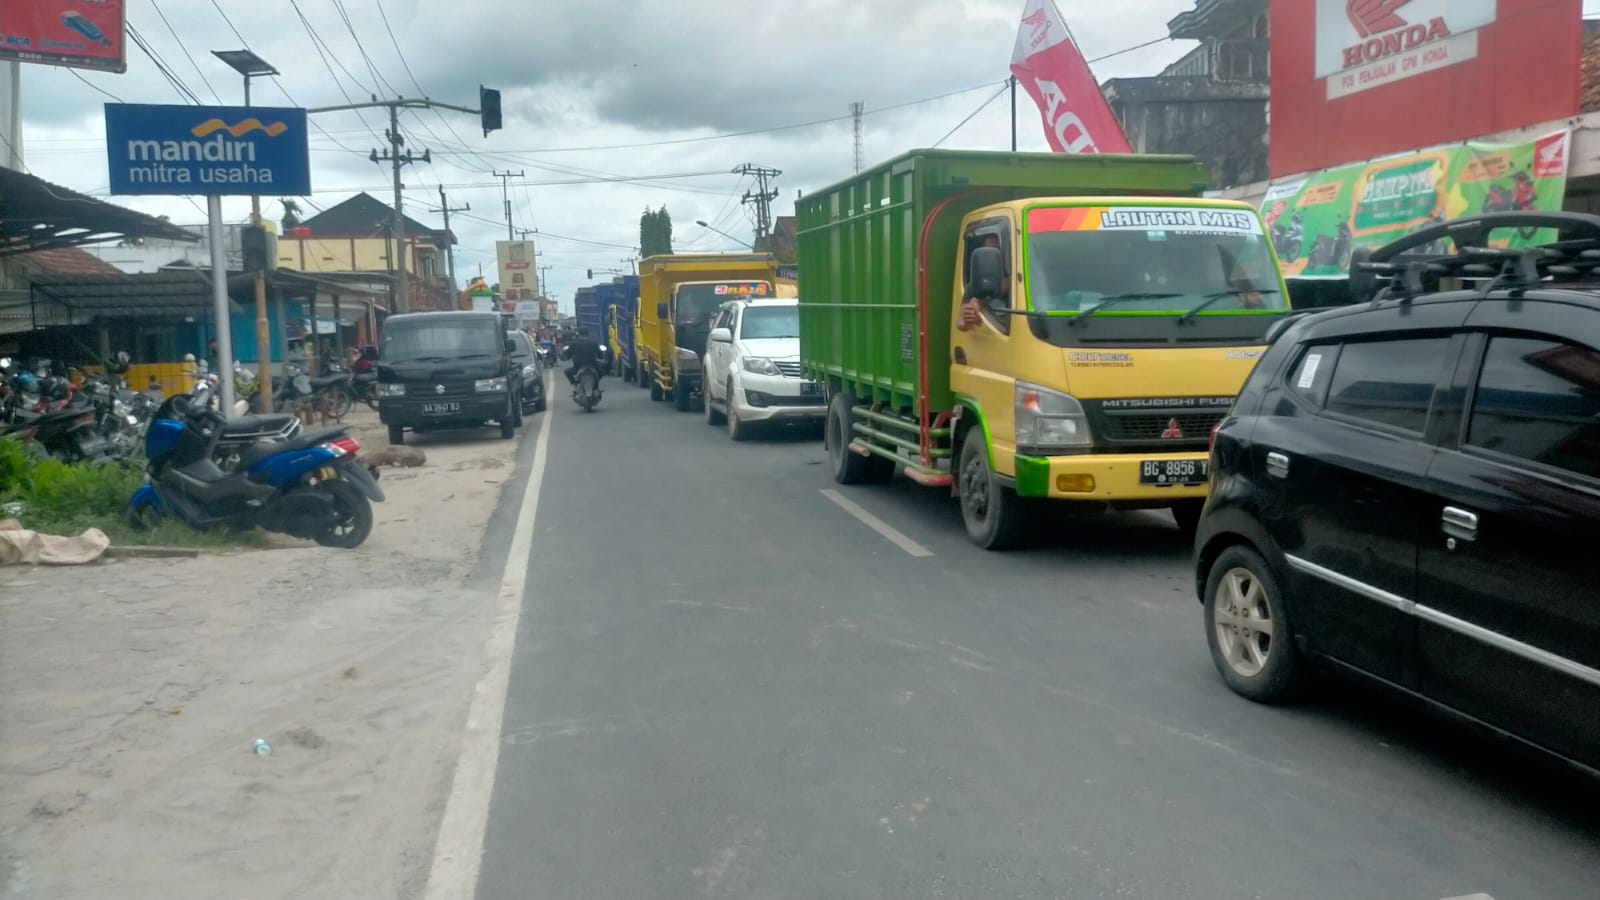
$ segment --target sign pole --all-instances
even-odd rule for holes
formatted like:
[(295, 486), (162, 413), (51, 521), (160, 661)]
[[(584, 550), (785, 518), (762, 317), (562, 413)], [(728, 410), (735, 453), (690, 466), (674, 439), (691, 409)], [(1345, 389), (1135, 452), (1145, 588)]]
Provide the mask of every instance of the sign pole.
[[(273, 343), (267, 304), (265, 273), (258, 270), (254, 276), (254, 296), (256, 315), (256, 332), (258, 368), (257, 379), (261, 408), (270, 411), (273, 407), (272, 385), (272, 359)], [(251, 195), (252, 224), (262, 226), (260, 195)], [(247, 108), (250, 104), (251, 75), (245, 74), (244, 79), (244, 103)]]
[(233, 417), (234, 385), (232, 376), (233, 356), (226, 259), (223, 241), (224, 230), (220, 195), (212, 194), (207, 196), (208, 214), (208, 228), (212, 273), (215, 329), (218, 346), (218, 375), (222, 412), (225, 417)]

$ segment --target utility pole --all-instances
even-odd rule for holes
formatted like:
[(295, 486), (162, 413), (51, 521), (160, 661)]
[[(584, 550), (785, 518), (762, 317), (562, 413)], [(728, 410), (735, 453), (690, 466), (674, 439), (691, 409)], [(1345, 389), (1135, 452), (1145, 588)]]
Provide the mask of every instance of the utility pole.
[(1008, 80), (1010, 94), (1011, 130), (1011, 149), (1014, 153), (1017, 149), (1017, 102), (1016, 91), (1018, 83), (1016, 76), (1012, 75)]
[(509, 199), (509, 179), (513, 177), (522, 178), (526, 174), (520, 170), (515, 173), (508, 171), (502, 173), (496, 170), (492, 170), (492, 176), (502, 179), (505, 216), (508, 229), (508, 241), (516, 240), (512, 216), (512, 205)]
[(401, 288), (406, 278), (405, 262), (396, 258), (404, 253), (405, 239), (403, 208), (403, 185), (400, 173), (402, 164), (409, 164), (420, 158), (424, 163), (431, 163), (431, 153), (426, 149), (419, 158), (408, 152), (400, 152), (405, 142), (398, 128), (398, 111), (402, 108), (443, 108), (481, 116), (486, 133), (499, 127), (499, 92), (480, 87), (480, 103), (493, 114), (486, 114), (484, 109), (474, 109), (424, 98), (398, 98), (391, 100), (379, 100), (375, 97), (369, 102), (307, 109), (307, 114), (383, 107), (389, 110), (390, 124), (387, 136), (391, 148), (381, 155), (374, 149), (368, 158), (375, 163), (391, 162), (393, 172), (394, 200), (392, 225), (395, 247), (390, 256), (390, 264), (396, 272), (392, 285), (391, 311), (409, 312), (409, 292)]
[(450, 234), (450, 213), (455, 212), (471, 211), (470, 203), (458, 208), (450, 207), (447, 202), (445, 190), (441, 183), (439, 190), (441, 207), (437, 209), (430, 208), (429, 213), (442, 213), (444, 227), (447, 237), (447, 262), (452, 291), (456, 290), (457, 286), (453, 252), (454, 239)]
[(391, 162), (394, 194), (392, 228), (394, 248), (389, 262), (395, 273), (391, 301), (391, 310), (406, 314), (410, 310), (406, 239), (403, 206), (403, 185), (400, 168), (419, 159), (425, 163), (431, 163), (431, 151), (425, 149), (419, 158), (408, 150), (402, 151), (406, 141), (399, 131), (398, 120), (399, 103), (388, 104), (391, 124), (385, 135), (391, 147), (381, 154), (374, 148), (369, 157), (373, 163)]
[(553, 266), (549, 265), (538, 265), (539, 276), (538, 289), (535, 296), (545, 296), (546, 277), (545, 273)]
[(757, 243), (769, 234), (771, 226), (770, 202), (777, 197), (777, 191), (769, 188), (769, 181), (775, 179), (782, 174), (781, 170), (761, 167), (748, 163), (731, 170), (734, 174), (751, 175), (757, 179), (758, 188), (755, 192), (747, 191), (742, 198), (742, 203), (755, 205), (757, 218), (755, 229), (755, 236)]
[(854, 172), (858, 173), (862, 170), (864, 158), (863, 151), (862, 120), (864, 113), (864, 102), (856, 101), (850, 104), (853, 127), (853, 153)]

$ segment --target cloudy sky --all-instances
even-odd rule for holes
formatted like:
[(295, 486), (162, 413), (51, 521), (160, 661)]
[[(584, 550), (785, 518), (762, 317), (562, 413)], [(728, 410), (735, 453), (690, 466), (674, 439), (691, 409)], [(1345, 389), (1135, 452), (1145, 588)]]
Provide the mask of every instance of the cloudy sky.
[[(796, 191), (813, 191), (851, 173), (853, 152), (849, 103), (862, 101), (864, 156), (868, 165), (915, 147), (1005, 149), (1010, 142), (1009, 103), (1001, 93), (1024, 0), (790, 0), (782, 2), (619, 0), (609, 3), (529, 3), (524, 0), (380, 0), (328, 0), (127, 0), (129, 24), (203, 103), (238, 103), (241, 80), (208, 51), (249, 46), (284, 74), (255, 84), (257, 104), (317, 107), (402, 93), (476, 107), (479, 83), (502, 89), (506, 128), (484, 139), (475, 117), (446, 111), (406, 113), (399, 124), (411, 148), (434, 156), (405, 172), (407, 214), (436, 226), (440, 184), (452, 205), (472, 208), (453, 217), (458, 277), (493, 273), (495, 240), (506, 237), (501, 183), (493, 170), (525, 173), (509, 182), (515, 227), (533, 228), (549, 291), (569, 306), (588, 269), (627, 268), (642, 208), (665, 205), (673, 217), (676, 249), (730, 250), (739, 244), (693, 223), (700, 219), (748, 241), (753, 210), (738, 201), (753, 182), (729, 171), (745, 162), (781, 170), (774, 215), (791, 214)], [(107, 197), (102, 91), (130, 103), (188, 102), (132, 41), (126, 75), (23, 65), (25, 163), (32, 173), (91, 195)], [(1098, 78), (1151, 75), (1193, 46), (1164, 40), (1166, 22), (1194, 0), (1056, 0), (1090, 59), (1156, 40), (1156, 44), (1094, 63)], [(390, 201), (389, 170), (367, 160), (387, 125), (384, 112), (317, 114), (312, 138), (313, 206), (327, 208), (361, 189)], [(187, 224), (203, 221), (204, 201), (179, 198), (118, 198), (114, 201)], [(1047, 150), (1037, 112), (1019, 90), (1019, 147)], [(246, 220), (248, 200), (224, 200), (229, 221)], [(263, 207), (271, 219), (282, 211), (275, 199)]]

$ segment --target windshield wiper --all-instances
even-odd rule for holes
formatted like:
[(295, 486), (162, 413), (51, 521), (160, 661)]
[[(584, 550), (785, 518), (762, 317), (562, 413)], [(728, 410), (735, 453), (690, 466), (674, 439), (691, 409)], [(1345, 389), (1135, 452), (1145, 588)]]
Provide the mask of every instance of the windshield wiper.
[(448, 357), (438, 356), (420, 356), (394, 360), (393, 362), (402, 363), (429, 362), (439, 362), (446, 361)]
[(489, 357), (495, 354), (481, 352), (477, 353), (463, 354), (454, 358), (458, 359), (472, 359)]
[(1107, 306), (1129, 301), (1159, 299), (1166, 299), (1185, 296), (1181, 293), (1161, 292), (1135, 292), (1115, 295), (1104, 297), (1088, 308), (1081, 311), (1067, 319), (1069, 325), (1075, 325), (1081, 320), (1086, 319)]
[(1205, 295), (1202, 301), (1189, 309), (1179, 316), (1177, 320), (1180, 324), (1191, 320), (1200, 312), (1218, 302), (1229, 297), (1252, 293), (1263, 294), (1276, 294), (1281, 292), (1276, 289), (1267, 288), (1263, 289), (1231, 290), (1215, 292)]

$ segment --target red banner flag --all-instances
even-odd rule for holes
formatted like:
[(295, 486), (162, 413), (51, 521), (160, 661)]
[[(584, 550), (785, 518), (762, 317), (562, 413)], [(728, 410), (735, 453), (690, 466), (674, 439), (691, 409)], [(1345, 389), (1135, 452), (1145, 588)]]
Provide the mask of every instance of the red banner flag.
[(1068, 33), (1066, 26), (1052, 0), (1027, 0), (1014, 49), (1011, 71), (1041, 110), (1047, 139), (1056, 152), (1079, 153), (1132, 153), (1132, 148), (1100, 90), (1087, 63)]

